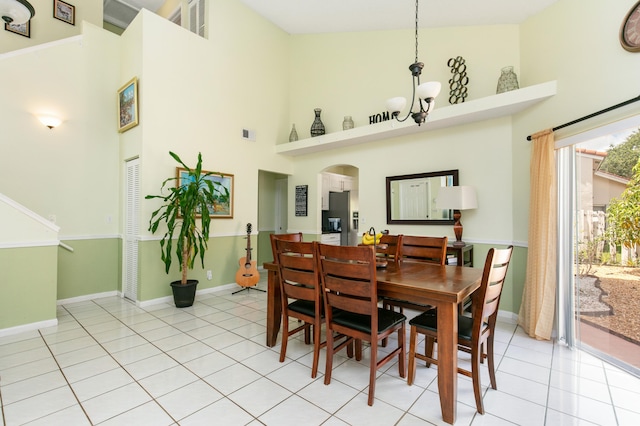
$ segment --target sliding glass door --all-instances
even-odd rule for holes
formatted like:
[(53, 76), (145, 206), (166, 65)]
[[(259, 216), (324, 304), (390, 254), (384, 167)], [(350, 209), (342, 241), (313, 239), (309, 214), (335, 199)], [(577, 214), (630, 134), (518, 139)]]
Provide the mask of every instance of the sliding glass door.
[(640, 299), (640, 273), (637, 240), (629, 220), (639, 215), (636, 202), (631, 198), (640, 184), (640, 165), (634, 169), (640, 155), (640, 116), (556, 142), (558, 146), (565, 146), (557, 150), (559, 199), (559, 324), (560, 338), (571, 346), (577, 346), (636, 374), (640, 374), (640, 318), (638, 306)]

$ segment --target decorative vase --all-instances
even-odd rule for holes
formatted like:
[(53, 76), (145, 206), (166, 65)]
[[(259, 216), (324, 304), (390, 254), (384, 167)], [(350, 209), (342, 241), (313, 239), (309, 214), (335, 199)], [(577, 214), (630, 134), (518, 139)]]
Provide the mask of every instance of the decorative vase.
[(289, 142), (293, 142), (298, 140), (298, 135), (296, 130), (295, 123), (292, 125), (292, 129), (289, 136)]
[(519, 87), (517, 79), (517, 76), (513, 70), (513, 66), (509, 66), (501, 68), (501, 74), (498, 80), (497, 87), (497, 94), (509, 91), (518, 89)]
[(346, 130), (354, 128), (354, 124), (353, 120), (351, 116), (345, 116), (344, 118), (343, 125), (342, 123), (343, 130)]
[(322, 121), (321, 120), (320, 115), (322, 110), (319, 108), (314, 108), (315, 118), (312, 124), (310, 132), (311, 133), (311, 137), (320, 136), (325, 134), (325, 127)]

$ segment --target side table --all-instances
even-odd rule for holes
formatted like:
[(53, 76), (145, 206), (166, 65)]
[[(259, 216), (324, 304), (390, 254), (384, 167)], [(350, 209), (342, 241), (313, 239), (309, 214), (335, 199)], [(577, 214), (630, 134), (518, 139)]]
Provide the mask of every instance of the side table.
[(457, 247), (452, 244), (454, 243), (449, 243), (447, 247), (447, 255), (455, 255), (457, 260), (457, 265), (462, 266), (473, 267), (473, 244), (467, 244), (463, 246)]

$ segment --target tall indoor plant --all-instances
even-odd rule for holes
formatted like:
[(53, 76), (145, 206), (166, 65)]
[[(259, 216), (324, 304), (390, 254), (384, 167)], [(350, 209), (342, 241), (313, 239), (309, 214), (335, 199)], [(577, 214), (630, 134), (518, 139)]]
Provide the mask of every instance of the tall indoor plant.
[(208, 212), (212, 209), (217, 197), (229, 197), (228, 189), (218, 182), (209, 177), (222, 175), (216, 172), (202, 172), (202, 156), (199, 152), (196, 167), (192, 169), (185, 164), (176, 153), (168, 152), (184, 169), (174, 177), (166, 179), (161, 186), (161, 191), (168, 191), (167, 195), (147, 195), (144, 199), (162, 199), (163, 205), (152, 213), (149, 223), (149, 229), (152, 233), (156, 232), (161, 224), (166, 224), (166, 231), (160, 242), (161, 248), (161, 258), (165, 265), (165, 270), (168, 275), (172, 263), (173, 247), (175, 239), (175, 254), (180, 264), (181, 280), (170, 283), (174, 296), (174, 301), (177, 307), (183, 307), (192, 306), (198, 280), (187, 280), (187, 269), (193, 269), (195, 260), (199, 256), (204, 269), (204, 255), (208, 247), (209, 233), (211, 218)]

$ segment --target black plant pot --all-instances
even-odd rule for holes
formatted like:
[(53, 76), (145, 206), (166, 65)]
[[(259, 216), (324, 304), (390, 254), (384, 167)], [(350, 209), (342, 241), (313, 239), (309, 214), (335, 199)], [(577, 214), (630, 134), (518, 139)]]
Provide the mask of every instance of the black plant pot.
[(198, 280), (187, 280), (187, 284), (182, 286), (181, 281), (175, 281), (170, 284), (172, 288), (175, 306), (179, 308), (189, 307), (193, 305), (195, 297)]

